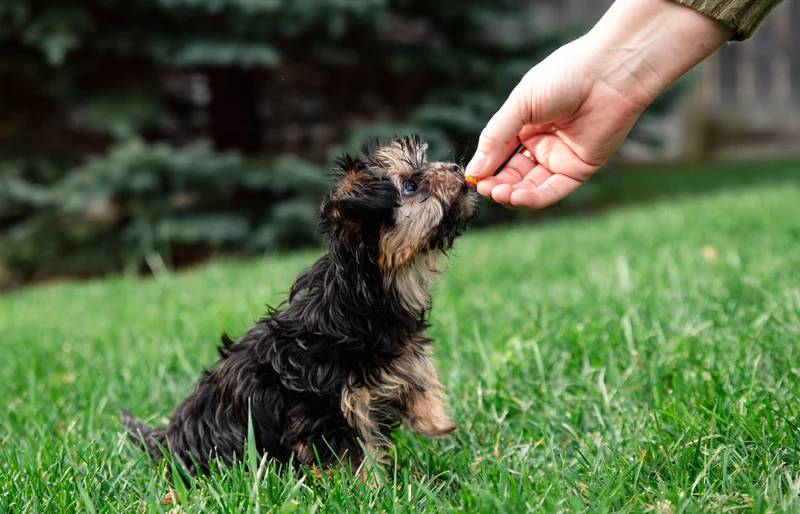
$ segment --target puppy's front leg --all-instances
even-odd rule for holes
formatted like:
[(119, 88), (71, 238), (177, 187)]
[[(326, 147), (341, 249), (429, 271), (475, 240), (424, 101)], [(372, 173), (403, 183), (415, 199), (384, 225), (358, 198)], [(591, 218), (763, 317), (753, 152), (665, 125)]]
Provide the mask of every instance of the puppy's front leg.
[(407, 415), (406, 422), (407, 426), (419, 434), (431, 437), (446, 435), (454, 431), (457, 427), (446, 412), (446, 396), (438, 375), (432, 362), (428, 356), (417, 357), (415, 364), (416, 370), (415, 376), (422, 387), (413, 389), (410, 394), (407, 406)]

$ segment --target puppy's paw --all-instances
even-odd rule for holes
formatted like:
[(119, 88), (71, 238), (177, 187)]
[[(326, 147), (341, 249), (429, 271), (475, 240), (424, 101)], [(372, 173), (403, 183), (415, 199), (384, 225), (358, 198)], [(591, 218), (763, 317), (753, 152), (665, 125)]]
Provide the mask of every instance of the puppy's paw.
[(449, 434), (457, 430), (457, 425), (453, 423), (450, 424), (450, 425), (444, 428), (442, 432), (437, 435), (439, 436), (444, 436)]
[(412, 417), (407, 420), (408, 427), (421, 435), (428, 437), (439, 437), (447, 435), (454, 431), (458, 428), (449, 417)]
[(433, 427), (435, 428), (427, 433), (419, 432), (423, 435), (430, 437), (440, 437), (445, 436), (453, 432), (457, 429), (457, 425), (450, 423), (450, 424), (438, 427)]
[(418, 391), (409, 399), (406, 421), (406, 425), (412, 430), (422, 435), (430, 437), (437, 437), (447, 435), (455, 430), (456, 426), (451, 418), (447, 413), (445, 407), (445, 398), (443, 392), (434, 389), (434, 393)]

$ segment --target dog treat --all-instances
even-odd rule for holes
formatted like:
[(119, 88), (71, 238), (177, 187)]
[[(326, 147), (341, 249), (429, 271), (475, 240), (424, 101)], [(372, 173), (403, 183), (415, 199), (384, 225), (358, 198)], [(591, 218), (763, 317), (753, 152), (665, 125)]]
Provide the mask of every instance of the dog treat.
[[(513, 156), (519, 152), (524, 146), (520, 143), (510, 155), (497, 169), (492, 176), (496, 176), (509, 162)], [(471, 175), (465, 175), (465, 180), (468, 186), (476, 188), (480, 180), (480, 179)]]
[(476, 214), (477, 194), (464, 186), (464, 179), (455, 163), (427, 161), (427, 146), (414, 136), (366, 147), (363, 155), (342, 157), (335, 168), (336, 182), (323, 199), (319, 220), (328, 250), (306, 270), (298, 274), (285, 302), (268, 312), (237, 339), (223, 336), (217, 362), (203, 373), (193, 392), (178, 405), (167, 426), (151, 427), (123, 410), (122, 419), (132, 438), (157, 460), (163, 458), (161, 447), (171, 450), (193, 474), (210, 469), (213, 458), (228, 466), (243, 455), (249, 427), (258, 453), (280, 462), (319, 468), (324, 473), (341, 462), (365, 479), (364, 466), (381, 461), (394, 429), (401, 424), (424, 436), (444, 436), (457, 428), (446, 411), (446, 396), (430, 354), (433, 341), (426, 335), (431, 288), (439, 272), (437, 265)]

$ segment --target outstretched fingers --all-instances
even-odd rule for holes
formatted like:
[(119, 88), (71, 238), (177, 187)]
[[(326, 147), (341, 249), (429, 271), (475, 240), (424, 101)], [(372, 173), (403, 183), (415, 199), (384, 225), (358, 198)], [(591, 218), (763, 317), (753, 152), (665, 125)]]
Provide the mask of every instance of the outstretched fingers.
[(534, 210), (539, 209), (555, 204), (576, 190), (583, 182), (565, 175), (553, 174), (536, 187), (530, 182), (522, 182), (511, 187), (506, 202), (504, 202), (516, 207)]

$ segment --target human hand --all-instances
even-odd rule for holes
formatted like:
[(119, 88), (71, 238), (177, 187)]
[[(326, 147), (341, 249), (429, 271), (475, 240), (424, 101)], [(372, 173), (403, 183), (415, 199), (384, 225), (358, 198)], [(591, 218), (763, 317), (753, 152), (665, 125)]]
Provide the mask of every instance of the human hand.
[[(465, 170), (467, 175), (478, 179), (477, 189), (480, 194), (508, 207), (539, 209), (555, 203), (569, 195), (596, 172), (620, 146), (645, 108), (669, 85), (729, 39), (731, 34), (729, 29), (697, 12), (673, 2), (662, 1), (618, 0), (592, 32), (559, 49), (528, 72), (481, 134), (476, 154)], [(524, 152), (513, 156), (496, 177), (490, 176), (521, 142)]]
[[(480, 139), (478, 153), (467, 168), (467, 173), (481, 178), (495, 171), (520, 142), (524, 145), (523, 152), (513, 156), (496, 177), (489, 176), (478, 183), (477, 189), (480, 194), (504, 205), (537, 209), (553, 204), (570, 194), (597, 171), (622, 143), (646, 105), (642, 101), (629, 98), (604, 82), (592, 65), (591, 58), (582, 41), (578, 40), (560, 49), (531, 70), (512, 92), (507, 101), (489, 122)], [(485, 152), (485, 161), (479, 153)]]

